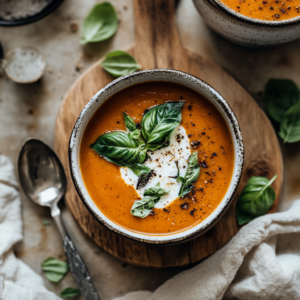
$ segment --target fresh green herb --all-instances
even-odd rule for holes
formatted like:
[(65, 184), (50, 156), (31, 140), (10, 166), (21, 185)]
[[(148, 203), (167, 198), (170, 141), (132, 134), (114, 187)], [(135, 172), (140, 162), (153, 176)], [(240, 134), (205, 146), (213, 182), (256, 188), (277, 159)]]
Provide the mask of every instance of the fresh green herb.
[(194, 153), (190, 155), (188, 162), (187, 170), (184, 178), (180, 176), (179, 175), (177, 180), (182, 182), (182, 184), (179, 193), (179, 197), (181, 197), (181, 198), (190, 192), (193, 186), (192, 184), (196, 182), (198, 180), (200, 173), (200, 167), (198, 161), (198, 152), (194, 152)]
[(77, 289), (70, 287), (65, 289), (60, 293), (60, 295), (61, 297), (67, 299), (65, 298), (70, 298), (76, 296), (80, 294), (80, 291)]
[(148, 216), (152, 211), (152, 209), (162, 196), (169, 193), (170, 191), (171, 190), (166, 190), (160, 187), (160, 183), (157, 183), (157, 185), (149, 189), (145, 190), (143, 199), (141, 200), (136, 201), (133, 205), (131, 209), (131, 213), (132, 215), (137, 217), (144, 218)]
[(292, 143), (300, 141), (300, 102), (299, 102), (295, 104), (285, 113), (285, 114), (281, 122), (280, 127), (279, 136), (283, 139), (284, 143), (289, 142), (287, 143)]
[(277, 122), (281, 122), (285, 114), (292, 106), (300, 101), (300, 92), (296, 84), (292, 80), (284, 79), (270, 79), (266, 86), (265, 93), (266, 107), (269, 115)]
[(42, 224), (45, 226), (47, 226), (51, 224), (50, 221), (46, 220), (42, 220)]
[(147, 145), (147, 149), (154, 151), (159, 148), (163, 146), (168, 144), (170, 136), (173, 131), (181, 122), (181, 112), (184, 102), (167, 102), (163, 104), (158, 105), (149, 110), (143, 117), (142, 122), (142, 134), (145, 140)]
[(56, 259), (52, 257), (46, 259), (41, 265), (42, 270), (44, 271), (47, 278), (52, 282), (59, 282), (65, 275), (68, 271), (69, 270), (69, 266), (66, 262), (59, 260)]
[(284, 143), (292, 143), (300, 141), (300, 92), (298, 88), (295, 83), (291, 80), (285, 79), (271, 79), (267, 84), (265, 93), (266, 105), (268, 113), (274, 120), (280, 123), (280, 127), (279, 136), (283, 139)]
[(125, 120), (125, 125), (127, 129), (129, 132), (133, 132), (137, 130), (136, 127), (136, 125), (133, 119), (128, 115), (124, 112), (123, 111), (124, 122)]
[(100, 64), (108, 73), (117, 78), (134, 72), (141, 68), (141, 67), (137, 62), (133, 56), (128, 53), (124, 51), (117, 50), (117, 51), (110, 52)]
[(249, 179), (247, 183), (237, 201), (236, 208), (236, 213), (238, 224), (242, 225), (254, 219), (267, 213), (273, 204), (276, 198), (276, 194), (274, 190), (271, 185), (277, 177), (276, 175), (270, 180), (265, 177), (256, 177), (254, 176)]
[(144, 142), (135, 140), (131, 138), (130, 134), (120, 131), (114, 131), (100, 136), (90, 147), (100, 155), (104, 157), (106, 160), (115, 164), (122, 167), (129, 167), (138, 176), (146, 172), (147, 174), (151, 169), (141, 164), (144, 162), (146, 155), (146, 146)]
[(97, 42), (105, 40), (109, 38), (115, 34), (117, 30), (118, 26), (118, 20), (116, 12), (114, 8), (110, 3), (106, 2), (102, 2), (102, 3), (95, 5), (84, 21), (83, 28), (83, 37), (80, 44), (84, 44), (92, 42)]

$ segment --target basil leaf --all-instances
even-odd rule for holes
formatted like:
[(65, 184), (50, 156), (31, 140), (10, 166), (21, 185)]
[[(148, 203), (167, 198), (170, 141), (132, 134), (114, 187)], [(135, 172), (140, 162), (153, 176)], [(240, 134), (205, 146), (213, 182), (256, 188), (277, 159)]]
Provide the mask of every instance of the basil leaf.
[(140, 176), (145, 174), (149, 174), (151, 170), (150, 168), (142, 164), (136, 164), (130, 167), (130, 168), (134, 173), (135, 175)]
[(160, 199), (160, 197), (170, 192), (170, 190), (166, 190), (162, 188), (160, 188), (160, 183), (157, 183), (157, 185), (149, 189), (148, 189), (144, 192), (144, 196), (142, 200), (135, 201), (131, 209), (131, 213), (132, 215), (137, 217), (144, 218), (148, 216), (152, 211), (152, 209), (155, 205)]
[(145, 189), (144, 196), (147, 196), (160, 197), (162, 196), (169, 193), (170, 191), (171, 190), (166, 190), (160, 187), (160, 183), (157, 183), (155, 186), (146, 190)]
[(137, 141), (131, 138), (129, 134), (121, 131), (113, 131), (115, 132), (110, 132), (99, 137), (94, 144), (93, 143), (90, 147), (99, 154), (103, 156), (106, 160), (115, 164), (122, 167), (132, 167), (137, 164), (144, 162), (146, 155), (146, 146), (144, 142)]
[(183, 178), (179, 176), (177, 180), (182, 181), (182, 184), (179, 193), (179, 197), (181, 197), (181, 198), (190, 192), (193, 186), (191, 185), (194, 183), (198, 180), (200, 173), (200, 166), (198, 162), (198, 152), (194, 152), (194, 153), (190, 155), (188, 162), (187, 170), (184, 178)]
[(137, 130), (136, 125), (133, 119), (124, 112), (123, 111), (123, 116), (125, 121), (125, 125), (128, 131), (131, 132), (135, 132)]
[(284, 141), (284, 143), (289, 142), (287, 143), (292, 143), (300, 141), (300, 102), (298, 102), (289, 109), (285, 114), (280, 125), (280, 128), (279, 135)]
[(247, 183), (237, 201), (236, 208), (236, 213), (238, 224), (242, 225), (254, 219), (267, 213), (273, 204), (276, 198), (276, 194), (274, 190), (271, 185), (277, 177), (276, 175), (270, 180), (265, 177), (258, 177), (254, 176), (249, 179)]
[(142, 122), (142, 134), (147, 144), (147, 149), (154, 151), (159, 148), (163, 146), (166, 141), (167, 143), (173, 130), (180, 124), (182, 118), (181, 116), (181, 112), (184, 102), (167, 102), (161, 105), (158, 105), (149, 110), (143, 117)]
[(117, 30), (118, 26), (118, 20), (116, 12), (114, 8), (110, 3), (106, 2), (102, 2), (102, 3), (95, 5), (84, 21), (83, 28), (83, 37), (80, 43), (85, 44), (91, 42), (97, 42), (105, 40), (109, 38), (115, 34)]
[(135, 140), (138, 141), (142, 142), (140, 130), (136, 129), (135, 131), (129, 133), (130, 137)]
[(65, 275), (68, 271), (69, 270), (69, 266), (66, 262), (59, 260), (56, 259), (52, 257), (46, 259), (41, 265), (42, 270), (45, 272), (45, 276), (52, 282), (59, 282)]
[(47, 226), (51, 224), (50, 221), (46, 220), (42, 220), (42, 224), (45, 226)]
[(127, 74), (133, 73), (134, 72), (141, 68), (141, 67), (137, 62), (133, 56), (132, 57), (129, 53), (122, 51), (118, 50), (116, 51), (110, 52), (100, 64), (108, 73), (117, 78)]
[(272, 79), (268, 81), (266, 86), (265, 93), (266, 107), (269, 115), (276, 121), (280, 122), (289, 108), (295, 104), (300, 101), (300, 92), (296, 84), (292, 80), (284, 79)]
[(140, 189), (146, 186), (146, 185), (151, 177), (151, 171), (148, 173), (141, 174), (138, 180), (136, 189)]
[(80, 294), (80, 291), (77, 289), (70, 287), (65, 289), (60, 293), (60, 295), (61, 297), (67, 299), (65, 298), (70, 298), (76, 296)]

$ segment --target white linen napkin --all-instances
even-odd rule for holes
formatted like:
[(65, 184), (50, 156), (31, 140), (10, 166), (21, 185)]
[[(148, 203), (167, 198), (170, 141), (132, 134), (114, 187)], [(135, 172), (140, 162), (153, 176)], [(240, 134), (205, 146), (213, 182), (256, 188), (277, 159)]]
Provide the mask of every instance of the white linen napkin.
[(256, 219), (243, 227), (235, 237), (224, 247), (206, 260), (195, 267), (179, 274), (165, 283), (154, 292), (136, 291), (113, 300), (217, 300), (221, 299), (244, 300), (300, 300), (300, 200), (296, 200), (288, 211), (284, 212), (266, 215)]
[(45, 288), (42, 278), (38, 275), (19, 259), (15, 257), (13, 250), (14, 244), (22, 240), (21, 200), (18, 190), (18, 184), (14, 172), (13, 165), (7, 157), (0, 155), (0, 300), (60, 300), (56, 295)]

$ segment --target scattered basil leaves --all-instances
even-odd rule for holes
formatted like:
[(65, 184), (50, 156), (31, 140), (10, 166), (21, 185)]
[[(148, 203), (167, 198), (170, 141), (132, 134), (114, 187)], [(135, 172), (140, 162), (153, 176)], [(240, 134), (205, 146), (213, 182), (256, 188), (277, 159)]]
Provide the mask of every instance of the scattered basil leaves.
[(77, 289), (71, 287), (67, 287), (69, 288), (64, 289), (60, 294), (61, 297), (67, 299), (67, 298), (71, 298), (76, 296), (80, 294), (80, 291)]
[(200, 166), (198, 162), (198, 152), (194, 152), (194, 153), (190, 155), (188, 162), (187, 170), (184, 178), (180, 176), (178, 176), (177, 180), (182, 182), (182, 184), (179, 193), (179, 197), (181, 197), (181, 198), (190, 192), (193, 186), (192, 184), (196, 182), (198, 180), (200, 173)]
[(169, 142), (170, 135), (176, 127), (180, 124), (182, 119), (181, 112), (184, 102), (166, 102), (166, 103), (152, 107), (148, 112), (144, 114), (142, 121), (142, 134), (145, 140), (147, 149), (154, 151), (159, 148), (165, 145)]
[(297, 86), (294, 81), (286, 79), (270, 79), (267, 84), (265, 90), (265, 98), (267, 111), (270, 116), (277, 122), (281, 122), (285, 114), (292, 106), (300, 101), (300, 92)]
[(115, 34), (117, 30), (118, 26), (118, 20), (116, 12), (114, 7), (110, 3), (106, 2), (101, 2), (103, 3), (96, 4), (85, 19), (83, 26), (83, 38), (79, 43), (84, 44), (92, 42), (97, 42), (105, 40), (109, 38)]
[(265, 93), (266, 107), (269, 115), (276, 121), (280, 123), (280, 127), (279, 136), (283, 139), (284, 143), (292, 143), (300, 141), (300, 92), (296, 84), (292, 80), (284, 79), (272, 79), (267, 83)]
[(45, 272), (45, 276), (52, 282), (59, 282), (65, 275), (69, 270), (69, 266), (66, 262), (59, 260), (56, 259), (52, 257), (51, 257), (47, 259), (41, 264), (41, 267), (44, 272)]
[(137, 184), (136, 189), (140, 189), (144, 187), (145, 187), (152, 175), (151, 173), (152, 173), (151, 171), (148, 173), (141, 174), (141, 175), (138, 180)]
[(277, 177), (277, 174), (270, 180), (265, 177), (258, 177), (254, 176), (249, 179), (237, 201), (236, 206), (236, 215), (239, 226), (249, 222), (254, 219), (267, 213), (273, 204), (276, 198), (276, 194), (274, 190), (271, 185)]
[(285, 113), (285, 114), (280, 124), (280, 128), (279, 135), (283, 140), (285, 144), (287, 141), (288, 143), (292, 143), (300, 141), (300, 102), (299, 102), (295, 104)]
[(137, 62), (133, 56), (128, 53), (124, 51), (118, 50), (111, 52), (107, 54), (105, 58), (100, 64), (108, 73), (117, 78), (134, 72), (141, 68), (141, 67)]
[(141, 200), (135, 201), (131, 209), (131, 213), (132, 215), (137, 217), (144, 218), (148, 216), (152, 211), (152, 209), (162, 196), (169, 193), (170, 191), (171, 190), (166, 190), (160, 187), (160, 183), (158, 183), (153, 187), (146, 190), (145, 190), (143, 199)]

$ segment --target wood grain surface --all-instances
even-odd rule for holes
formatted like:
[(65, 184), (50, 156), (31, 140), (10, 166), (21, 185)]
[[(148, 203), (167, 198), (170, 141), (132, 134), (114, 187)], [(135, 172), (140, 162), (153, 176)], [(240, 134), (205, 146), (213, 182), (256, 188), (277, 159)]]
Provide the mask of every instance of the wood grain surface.
[(283, 178), (283, 165), (281, 153), (277, 137), (267, 117), (247, 91), (220, 67), (212, 61), (184, 47), (180, 40), (175, 20), (174, 0), (134, 0), (135, 10), (135, 23), (136, 41), (134, 45), (126, 50), (132, 54), (142, 66), (143, 69), (166, 68), (175, 69), (187, 72), (200, 78), (208, 83), (213, 87), (228, 101), (236, 115), (240, 125), (244, 141), (245, 153), (244, 169), (240, 185), (233, 203), (217, 224), (205, 234), (191, 241), (171, 246), (159, 246), (145, 245), (125, 238), (113, 233), (98, 223), (88, 211), (77, 195), (70, 176), (68, 158), (68, 144), (70, 135), (76, 120), (83, 107), (98, 90), (114, 79), (104, 71), (98, 62), (85, 72), (73, 85), (66, 94), (57, 117), (55, 128), (55, 150), (63, 163), (68, 179), (68, 189), (65, 199), (68, 206), (84, 232), (106, 251), (122, 260), (135, 265), (149, 267), (163, 267), (186, 266), (197, 262), (215, 252), (223, 246), (237, 233), (240, 228), (237, 224), (235, 216), (235, 202), (243, 187), (251, 175), (272, 177), (275, 173), (279, 175), (273, 186), (277, 195), (277, 199), (269, 212), (276, 212), (281, 193)]

